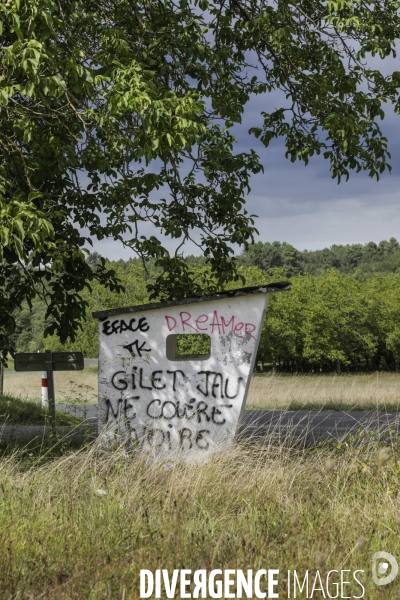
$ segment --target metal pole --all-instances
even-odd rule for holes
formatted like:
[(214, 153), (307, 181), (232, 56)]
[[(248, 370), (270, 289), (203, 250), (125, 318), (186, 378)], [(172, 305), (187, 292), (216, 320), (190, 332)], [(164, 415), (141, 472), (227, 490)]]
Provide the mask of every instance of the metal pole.
[(4, 366), (2, 362), (1, 361), (1, 355), (0, 357), (0, 396), (3, 396), (4, 386), (3, 388), (4, 376)]
[(52, 350), (45, 350), (45, 358), (47, 374), (48, 394), (48, 400), (50, 413), (51, 427), (55, 432), (56, 422), (55, 392), (54, 384), (53, 367)]
[(41, 402), (42, 408), (48, 409), (49, 406), (48, 401), (48, 386), (47, 371), (43, 371), (42, 373), (41, 386)]

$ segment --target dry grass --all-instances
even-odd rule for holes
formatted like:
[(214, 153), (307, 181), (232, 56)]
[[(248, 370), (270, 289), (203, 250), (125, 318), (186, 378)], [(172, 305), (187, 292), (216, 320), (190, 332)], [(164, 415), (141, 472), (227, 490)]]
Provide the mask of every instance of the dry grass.
[[(82, 371), (58, 371), (54, 373), (55, 385), (56, 402), (60, 403), (97, 404), (98, 389), (97, 374), (97, 366), (93, 365), (89, 365)], [(21, 372), (23, 373), (8, 372), (4, 377), (4, 393), (14, 397), (18, 396), (24, 398), (38, 401), (41, 397), (41, 372)]]
[[(252, 379), (246, 408), (275, 408), (289, 410), (307, 409), (360, 410), (378, 410), (398, 411), (400, 407), (400, 374), (388, 373), (371, 373), (373, 374), (338, 375), (255, 375)], [(83, 371), (55, 372), (56, 399), (58, 403), (97, 404), (97, 367), (91, 364)], [(9, 373), (4, 378), (5, 394), (39, 400), (41, 392), (41, 373)]]
[(310, 409), (353, 410), (379, 410), (398, 411), (400, 407), (400, 374), (388, 373), (373, 373), (371, 374), (337, 375), (257, 375), (253, 377), (247, 402), (247, 408), (276, 408), (288, 410)]
[[(138, 456), (120, 448), (108, 453), (97, 447), (24, 470), (16, 457), (0, 460), (0, 587), (2, 600), (139, 599), (139, 569), (201, 569), (279, 569), (279, 598), (287, 598), (287, 569), (295, 569), (303, 576), (308, 569), (313, 580), (318, 567), (322, 580), (330, 569), (365, 570), (359, 577), (366, 589), (365, 598), (394, 600), (399, 597), (396, 581), (381, 590), (371, 581), (371, 556), (382, 549), (400, 557), (399, 516), (399, 456), (396, 452), (385, 465), (378, 463), (378, 447), (371, 443), (368, 447), (348, 448), (332, 457), (326, 450), (302, 452), (277, 447), (251, 448), (236, 447), (202, 464), (168, 466), (148, 464)], [(361, 596), (360, 587), (347, 585), (343, 596)]]

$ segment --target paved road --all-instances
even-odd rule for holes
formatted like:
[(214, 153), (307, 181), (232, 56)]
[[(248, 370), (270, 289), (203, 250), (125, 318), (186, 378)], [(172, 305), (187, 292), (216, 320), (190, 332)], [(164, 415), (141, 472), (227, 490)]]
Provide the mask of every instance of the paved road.
[(369, 437), (372, 433), (384, 437), (400, 433), (400, 416), (396, 414), (369, 412), (314, 411), (249, 410), (244, 412), (241, 424), (239, 428), (239, 436), (242, 435), (246, 438), (253, 437), (259, 439), (276, 440), (280, 442), (300, 442), (305, 445), (310, 445), (322, 440), (340, 440), (356, 435)]
[[(310, 446), (321, 440), (343, 440), (346, 436), (362, 434), (364, 440), (369, 440), (371, 433), (375, 438), (377, 434), (385, 439), (400, 432), (400, 415), (393, 414), (357, 412), (348, 413), (329, 411), (299, 411), (295, 412), (274, 410), (248, 411), (244, 412), (237, 436), (246, 441), (250, 440), (265, 443), (283, 443), (289, 445)], [(87, 419), (84, 425), (76, 427), (57, 427), (58, 434), (77, 441), (81, 441), (96, 437), (97, 433), (97, 406), (81, 406), (60, 405), (56, 408)], [(0, 440), (25, 440), (40, 439), (44, 436), (48, 436), (51, 432), (50, 427), (36, 426), (8, 426), (0, 423)]]
[(70, 414), (79, 418), (85, 419), (96, 420), (97, 422), (98, 414), (98, 409), (97, 405), (92, 406), (80, 405), (70, 405), (56, 404), (57, 410), (66, 412)]
[[(369, 435), (373, 432), (385, 436), (400, 432), (400, 415), (395, 414), (364, 412), (316, 411), (246, 410), (243, 415), (239, 428), (238, 435), (246, 439), (253, 438), (259, 440), (275, 440), (281, 442), (299, 442), (309, 445), (321, 440), (333, 439), (337, 440), (356, 434)], [(97, 406), (79, 406), (57, 405), (58, 410), (63, 410), (91, 422), (96, 421), (98, 412)]]

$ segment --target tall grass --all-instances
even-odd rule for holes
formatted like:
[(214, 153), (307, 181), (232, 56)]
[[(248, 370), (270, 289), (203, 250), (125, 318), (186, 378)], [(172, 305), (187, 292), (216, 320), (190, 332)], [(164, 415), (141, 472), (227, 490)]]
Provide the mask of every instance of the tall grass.
[[(371, 560), (373, 552), (385, 550), (400, 558), (400, 538), (399, 454), (397, 450), (380, 457), (377, 443), (369, 442), (367, 446), (339, 444), (333, 449), (295, 450), (289, 447), (237, 445), (201, 464), (152, 464), (135, 452), (120, 448), (108, 451), (95, 444), (91, 449), (73, 453), (45, 463), (39, 461), (26, 469), (18, 454), (3, 457), (0, 463), (0, 586), (2, 600), (55, 599), (139, 599), (139, 569), (246, 569), (280, 568), (279, 589), (281, 599), (287, 597), (287, 569), (295, 569), (300, 573), (320, 571), (323, 577), (330, 569), (364, 569), (365, 598), (398, 598), (399, 585), (394, 582), (380, 591), (371, 580)], [(361, 594), (358, 586), (352, 593)]]

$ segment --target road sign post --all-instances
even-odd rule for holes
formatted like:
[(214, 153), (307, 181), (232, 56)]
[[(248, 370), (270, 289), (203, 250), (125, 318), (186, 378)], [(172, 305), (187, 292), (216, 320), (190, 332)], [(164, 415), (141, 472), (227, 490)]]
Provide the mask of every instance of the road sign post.
[(4, 373), (4, 366), (0, 359), (0, 396), (3, 396), (3, 391)]
[(84, 360), (82, 352), (53, 352), (47, 349), (44, 353), (16, 353), (14, 359), (14, 368), (16, 372), (31, 371), (40, 371), (45, 372), (47, 376), (48, 398), (48, 405), (50, 412), (51, 427), (55, 430), (56, 424), (56, 411), (55, 398), (54, 371), (84, 370)]
[(54, 382), (53, 367), (53, 354), (51, 350), (45, 350), (45, 358), (47, 375), (48, 393), (48, 402), (50, 414), (51, 427), (55, 430), (56, 424), (55, 394)]
[(42, 371), (42, 379), (41, 396), (41, 400), (42, 408), (48, 408), (48, 388), (47, 371)]

